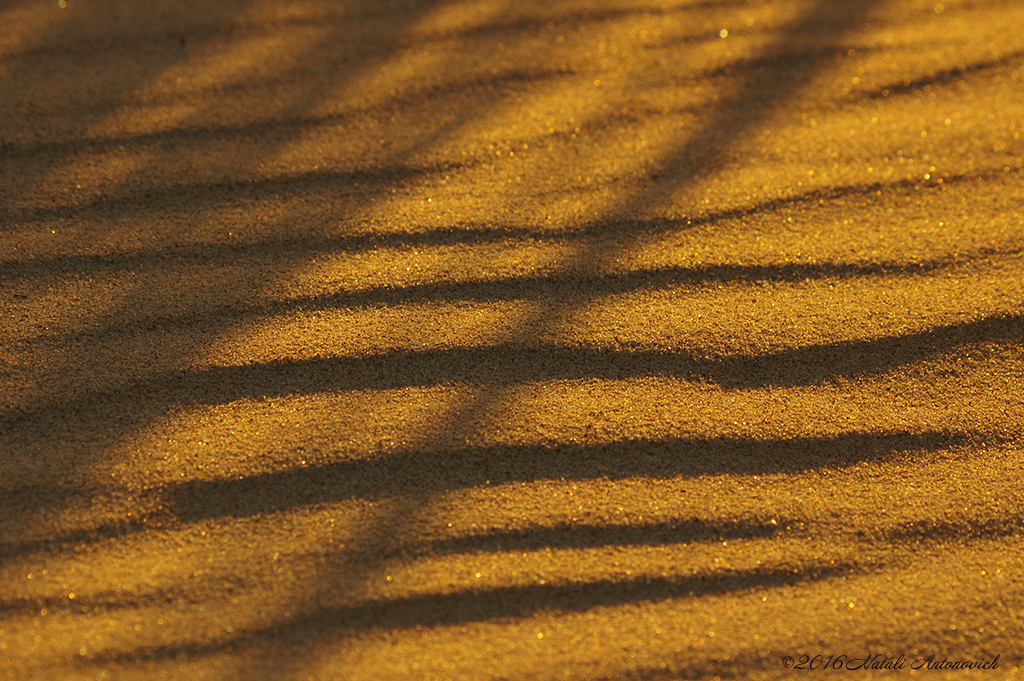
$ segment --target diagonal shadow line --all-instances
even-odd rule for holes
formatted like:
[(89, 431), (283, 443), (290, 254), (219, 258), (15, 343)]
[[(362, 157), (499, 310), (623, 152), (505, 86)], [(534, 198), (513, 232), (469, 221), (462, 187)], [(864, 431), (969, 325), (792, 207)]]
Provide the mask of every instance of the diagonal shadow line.
[[(561, 549), (682, 545), (741, 539), (771, 539), (797, 522), (783, 518), (769, 523), (751, 519), (735, 521), (680, 520), (648, 524), (602, 526), (569, 524), (478, 534), (403, 545), (397, 553), (402, 561), (425, 556)], [(183, 595), (174, 586), (133, 593), (128, 602), (121, 591), (80, 594), (73, 600), (68, 599), (66, 593), (0, 599), (0, 614), (31, 614), (43, 608), (54, 614), (61, 612), (130, 609), (163, 605), (182, 600)], [(145, 529), (146, 524), (141, 520), (133, 524), (124, 523), (64, 534), (50, 541), (35, 541), (0, 543), (0, 558), (38, 554), (41, 549), (55, 554), (70, 544), (87, 547), (103, 540), (125, 536)], [(233, 575), (227, 585), (227, 592), (244, 591), (253, 587), (239, 575)], [(188, 602), (198, 602), (213, 596), (202, 589), (187, 594)], [(220, 589), (225, 576), (220, 575), (212, 581)]]
[[(245, 17), (238, 9), (232, 15), (230, 5), (226, 5), (226, 11), (215, 24), (191, 23), (168, 27), (161, 20), (151, 26), (136, 27), (132, 33), (113, 36), (62, 34), (64, 39), (51, 45), (42, 44), (0, 55), (0, 63), (6, 59), (23, 61), (26, 56), (55, 55), (61, 57), (70, 56), (80, 58), (95, 53), (136, 50), (164, 42), (177, 43), (186, 36), (189, 47), (219, 42), (226, 36), (266, 35), (285, 27), (318, 27), (329, 21), (363, 21), (380, 17), (382, 10), (352, 11), (340, 2), (331, 7), (322, 7), (317, 16), (275, 16), (272, 22)], [(365, 58), (360, 53), (352, 56)]]
[(231, 480), (185, 481), (153, 491), (168, 502), (168, 508), (182, 522), (196, 522), (210, 518), (259, 516), (311, 505), (358, 499), (376, 500), (435, 494), (460, 489), (546, 480), (569, 480), (694, 477), (726, 474), (749, 475), (792, 473), (827, 467), (843, 467), (864, 461), (882, 460), (912, 451), (937, 451), (971, 444), (979, 434), (931, 431), (920, 433), (846, 433), (829, 437), (780, 439), (762, 439), (738, 437), (640, 439), (591, 444), (498, 445), (457, 449), (417, 450), (397, 455), (303, 467)]
[[(747, 0), (703, 0), (674, 6), (658, 6), (652, 5), (629, 8), (600, 8), (594, 7), (557, 14), (547, 13), (542, 17), (538, 18), (526, 16), (509, 22), (484, 24), (460, 30), (420, 34), (415, 35), (416, 41), (437, 42), (460, 38), (501, 36), (513, 32), (542, 31), (548, 30), (563, 31), (588, 25), (619, 21), (637, 16), (678, 14), (702, 10), (719, 10), (725, 8), (743, 6)], [(691, 36), (689, 40), (714, 40), (719, 38), (717, 31), (709, 31)]]
[(126, 663), (172, 658), (182, 654), (200, 656), (227, 649), (256, 647), (269, 642), (298, 642), (344, 632), (356, 633), (379, 629), (408, 629), (418, 627), (452, 626), (477, 622), (526, 618), (538, 612), (581, 612), (593, 609), (744, 592), (756, 589), (785, 587), (815, 581), (838, 579), (857, 572), (859, 567), (848, 564), (810, 565), (802, 569), (771, 568), (725, 571), (718, 573), (663, 577), (639, 577), (623, 580), (603, 580), (579, 583), (515, 586), (442, 594), (433, 594), (374, 601), (355, 606), (323, 607), (292, 617), (289, 621), (254, 631), (243, 632), (204, 644), (186, 644), (148, 647), (126, 652), (100, 652), (89, 660), (89, 664)]
[(385, 286), (368, 289), (298, 297), (254, 304), (223, 305), (190, 311), (187, 315), (158, 315), (122, 323), (111, 321), (102, 328), (85, 331), (41, 334), (36, 339), (48, 342), (71, 343), (115, 333), (127, 336), (205, 326), (211, 317), (221, 320), (263, 319), (302, 312), (315, 312), (436, 303), (488, 303), (550, 300), (559, 297), (568, 301), (684, 287), (705, 288), (718, 284), (803, 283), (820, 280), (846, 280), (871, 277), (924, 277), (943, 271), (956, 270), (993, 257), (1006, 257), (1024, 253), (1024, 249), (992, 247), (946, 258), (906, 262), (822, 263), (759, 265), (710, 265), (663, 267), (592, 275), (557, 272), (553, 274), (398, 286)]
[(861, 100), (878, 100), (917, 92), (928, 86), (942, 85), (955, 80), (991, 71), (1020, 62), (1024, 57), (1024, 50), (1019, 50), (1006, 54), (998, 59), (981, 60), (962, 67), (942, 70), (912, 80), (906, 79), (889, 84), (874, 88), (870, 93), (865, 93), (854, 99)]
[[(762, 522), (754, 518), (735, 521), (707, 521), (696, 518), (638, 525), (601, 526), (578, 524), (561, 524), (491, 532), (401, 545), (396, 553), (406, 558), (418, 556), (538, 550), (549, 548), (573, 548), (582, 549), (609, 546), (654, 546), (740, 539), (771, 538), (796, 523), (781, 517), (772, 522)], [(43, 554), (57, 554), (89, 549), (107, 540), (124, 538), (159, 527), (173, 527), (171, 519), (144, 514), (138, 520), (113, 522), (66, 532), (44, 539), (8, 541), (0, 539), (0, 565), (5, 560)], [(94, 597), (82, 597), (77, 604), (96, 603)], [(22, 494), (40, 491), (34, 489), (16, 490)], [(79, 489), (78, 494), (84, 498), (90, 495)]]
[(957, 521), (930, 519), (916, 521), (884, 533), (884, 540), (903, 543), (920, 544), (962, 544), (975, 541), (1024, 536), (1024, 514), (1016, 514), (1006, 514), (995, 517)]
[[(462, 281), (389, 287), (294, 298), (285, 302), (251, 306), (244, 310), (218, 309), (215, 314), (268, 316), (299, 311), (319, 311), (341, 308), (353, 309), (380, 306), (392, 306), (433, 302), (504, 302), (551, 299), (554, 290), (565, 289), (573, 291), (566, 298), (593, 298), (649, 290), (655, 290), (685, 286), (700, 287), (731, 283), (790, 283), (814, 280), (838, 280), (871, 277), (921, 276), (962, 267), (974, 260), (998, 255), (1003, 256), (1024, 252), (1022, 248), (1004, 249), (991, 248), (967, 256), (899, 263), (825, 263), (762, 265), (711, 265), (664, 267), (621, 273), (607, 273), (596, 276), (564, 273), (515, 277), (480, 281)], [(192, 323), (186, 318), (152, 318), (152, 324), (174, 326)]]
[[(326, 237), (312, 236), (274, 238), (227, 244), (216, 243), (97, 254), (43, 256), (25, 259), (0, 259), (0, 281), (18, 280), (51, 271), (55, 267), (68, 274), (94, 274), (151, 267), (166, 267), (187, 264), (211, 266), (237, 264), (240, 260), (261, 258), (271, 254), (276, 258), (305, 259), (311, 254), (358, 253), (383, 248), (407, 248), (508, 242), (515, 240), (559, 242), (618, 233), (626, 226), (632, 235), (655, 235), (686, 231), (723, 222), (847, 198), (922, 187), (938, 191), (953, 185), (979, 182), (1021, 173), (1024, 168), (1014, 167), (1008, 171), (1001, 167), (949, 175), (930, 181), (905, 179), (834, 187), (810, 191), (787, 197), (766, 200), (749, 206), (711, 212), (685, 219), (659, 219), (597, 220), (565, 230), (552, 231), (537, 228), (468, 224), (419, 232), (375, 234), (361, 233)], [(411, 175), (433, 170), (399, 166), (399, 175), (407, 171)], [(345, 174), (344, 180), (351, 185), (357, 183), (356, 172)], [(236, 191), (247, 193), (251, 183), (237, 183)], [(1007, 253), (999, 249), (982, 249), (980, 255)], [(390, 169), (376, 168), (369, 173), (385, 175)], [(171, 194), (174, 199), (168, 207), (181, 205), (179, 198)], [(297, 187), (304, 186), (301, 179), (291, 178)], [(236, 200), (243, 201), (251, 197), (245, 195)]]
[[(0, 566), (7, 560), (36, 554), (42, 551), (58, 553), (70, 548), (80, 548), (89, 546), (108, 539), (117, 539), (152, 529), (152, 525), (140, 519), (135, 521), (121, 521), (108, 523), (95, 527), (66, 532), (43, 539), (11, 541), (0, 540)], [(9, 498), (18, 494), (31, 493), (38, 490), (4, 490), (4, 495)], [(83, 490), (78, 493), (85, 496), (89, 493)], [(46, 497), (46, 490), (41, 490)]]
[[(779, 350), (760, 355), (699, 356), (688, 350), (641, 349), (636, 347), (603, 348), (505, 344), (473, 348), (399, 350), (366, 357), (331, 357), (174, 372), (116, 388), (116, 393), (123, 398), (137, 395), (166, 404), (223, 404), (242, 399), (332, 393), (342, 391), (384, 390), (452, 384), (466, 384), (500, 388), (548, 380), (594, 379), (616, 381), (657, 376), (712, 383), (727, 389), (811, 386), (839, 379), (879, 374), (955, 352), (959, 347), (976, 344), (1019, 344), (1024, 336), (1024, 314), (998, 316), (877, 339), (846, 341)], [(91, 405), (103, 404), (110, 391), (89, 391), (77, 397), (29, 409), (12, 408), (0, 417), (0, 428), (11, 428), (43, 418), (87, 411), (102, 420), (103, 415)]]
[[(767, 71), (790, 69), (795, 62), (815, 62), (831, 57), (836, 54), (836, 47), (828, 45), (824, 45), (812, 48), (795, 50), (782, 54), (765, 55), (753, 58), (738, 60), (727, 65), (713, 69), (707, 72), (707, 78), (717, 78), (740, 75), (746, 77), (752, 77), (760, 75)], [(855, 48), (858, 54), (870, 53), (876, 49), (859, 46)]]
[[(230, 201), (265, 200), (272, 197), (303, 195), (329, 190), (334, 195), (346, 193), (364, 195), (406, 186), (414, 180), (430, 174), (441, 174), (466, 167), (462, 162), (433, 167), (416, 167), (401, 165), (386, 166), (349, 171), (312, 170), (287, 176), (262, 179), (182, 184), (163, 188), (146, 188), (141, 193), (141, 199), (152, 208), (164, 205), (187, 206), (190, 212), (200, 212), (207, 207), (222, 207)], [(18, 213), (18, 220), (25, 222), (80, 218), (92, 213), (105, 215), (120, 212), (136, 213), (139, 209), (139, 191), (133, 186), (130, 190), (111, 196), (100, 197), (84, 203), (26, 210)]]
[(752, 518), (735, 521), (713, 521), (696, 518), (691, 520), (676, 520), (659, 523), (602, 526), (577, 523), (563, 523), (548, 527), (536, 527), (511, 530), (497, 530), (490, 532), (402, 545), (399, 551), (402, 556), (439, 555), (529, 551), (548, 549), (582, 549), (618, 546), (658, 546), (744, 539), (772, 538), (793, 522), (783, 518), (768, 523)]
[[(635, 525), (600, 526), (571, 524), (484, 533), (403, 545), (400, 551), (403, 560), (428, 555), (439, 555), (533, 551), (548, 549), (585, 549), (614, 546), (622, 547), (657, 546), (742, 539), (770, 539), (797, 523), (783, 518), (768, 524), (753, 519), (714, 522), (697, 519)], [(926, 519), (885, 531), (883, 535), (885, 541), (901, 543), (959, 543), (1024, 535), (1024, 516), (1011, 514), (982, 520), (946, 521)], [(70, 602), (65, 595), (29, 597), (0, 600), (0, 612), (8, 614), (32, 614), (44, 607), (53, 615), (63, 612), (142, 608), (165, 605), (181, 600), (181, 594), (175, 589), (159, 589), (154, 591), (134, 594), (127, 604), (121, 591), (84, 595)], [(67, 534), (55, 540), (66, 543), (86, 543), (124, 535), (142, 529), (142, 521), (130, 527), (124, 525)], [(0, 543), (0, 555), (29, 555), (43, 548), (52, 550), (51, 542)], [(227, 587), (227, 592), (246, 591), (251, 587), (237, 575)], [(877, 541), (858, 532), (864, 541)], [(202, 602), (194, 594), (189, 602)]]
[[(127, 147), (157, 147), (163, 144), (185, 142), (190, 143), (214, 141), (245, 141), (254, 136), (280, 135), (320, 127), (340, 125), (362, 117), (389, 116), (396, 107), (422, 106), (422, 100), (455, 93), (464, 94), (468, 90), (485, 95), (488, 100), (500, 99), (505, 93), (490, 90), (530, 83), (554, 80), (574, 75), (573, 70), (519, 69), (501, 72), (496, 75), (444, 82), (382, 98), (372, 106), (344, 108), (337, 112), (324, 115), (302, 115), (282, 116), (233, 125), (185, 125), (149, 133), (96, 136), (49, 142), (0, 142), (0, 159), (7, 161), (49, 154), (67, 156), (85, 151), (97, 152)], [(231, 88), (217, 87), (218, 94)], [(264, 85), (271, 79), (261, 81)]]
[(201, 604), (210, 600), (248, 591), (253, 587), (240, 575), (227, 575), (219, 574), (216, 581), (218, 592), (214, 593), (201, 589), (184, 591), (178, 586), (158, 588), (147, 591), (132, 591), (112, 590), (84, 595), (80, 593), (70, 600), (65, 590), (56, 595), (43, 595), (0, 599), (0, 616), (32, 616), (45, 609), (50, 616), (63, 616), (100, 611), (113, 612), (165, 606), (173, 604)]

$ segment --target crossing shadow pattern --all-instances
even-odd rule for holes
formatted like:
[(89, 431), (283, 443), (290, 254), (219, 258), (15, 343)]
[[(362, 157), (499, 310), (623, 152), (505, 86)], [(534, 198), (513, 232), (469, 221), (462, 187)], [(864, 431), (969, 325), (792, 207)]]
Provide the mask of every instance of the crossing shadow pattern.
[[(784, 475), (882, 462), (910, 454), (945, 452), (994, 439), (992, 433), (949, 430), (846, 432), (830, 436), (619, 438), (606, 443), (501, 444), (455, 448), (443, 444), (508, 403), (515, 388), (543, 382), (667, 378), (728, 391), (807, 388), (879, 376), (960, 352), (1019, 351), (1024, 325), (1019, 312), (1006, 312), (887, 336), (787, 348), (769, 353), (710, 356), (688, 350), (560, 345), (542, 340), (576, 311), (605, 296), (636, 291), (743, 284), (940, 276), (1015, 251), (1003, 245), (933, 260), (654, 267), (622, 273), (609, 266), (653, 235), (676, 234), (779, 210), (795, 202), (816, 203), (907, 189), (908, 180), (856, 185), (676, 220), (643, 217), (707, 176), (727, 172), (738, 142), (768, 124), (773, 114), (820, 78), (881, 1), (815, 0), (768, 36), (754, 55), (700, 75), (728, 83), (687, 134), (653, 156), (648, 184), (621, 196), (584, 224), (558, 232), (514, 224), (455, 225), (438, 230), (327, 235), (314, 228), (234, 243), (190, 244), (30, 257), (5, 256), (0, 281), (16, 292), (55, 272), (61, 280), (181, 267), (203, 272), (219, 267), (281, 270), (245, 279), (235, 303), (224, 283), (202, 292), (193, 313), (143, 313), (144, 329), (135, 320), (151, 294), (144, 287), (131, 291), (82, 332), (43, 331), (22, 341), (22, 348), (65, 351), (51, 374), (76, 366), (102, 366), (110, 354), (92, 341), (122, 335), (199, 337), (200, 342), (169, 342), (168, 369), (132, 374), (98, 389), (37, 391), (0, 413), (7, 462), (68, 447), (72, 456), (42, 466), (40, 478), (5, 482), (4, 528), (108, 492), (80, 482), (118, 446), (175, 408), (225, 405), (241, 401), (443, 386), (471, 386), (479, 390), (465, 402), (437, 415), (437, 438), (394, 455), (307, 465), (252, 475), (159, 483), (145, 489), (157, 502), (151, 515), (27, 540), (5, 530), (0, 562), (79, 551), (164, 530), (243, 519), (271, 518), (300, 509), (350, 502), (393, 502), (393, 509), (348, 547), (327, 547), (344, 565), (303, 588), (303, 606), (271, 623), (213, 639), (93, 653), (73, 664), (97, 666), (200, 658), (245, 649), (254, 657), (240, 675), (284, 676), (295, 670), (312, 641), (375, 631), (440, 627), (729, 594), (842, 579), (868, 569), (853, 562), (533, 584), (359, 600), (360, 586), (386, 558), (609, 547), (677, 546), (737, 540), (780, 542), (801, 520), (751, 517), (736, 522), (697, 518), (610, 527), (568, 523), (410, 543), (399, 538), (442, 494), (492, 486), (548, 482)], [(430, 96), (448, 113), (391, 143), (390, 150), (350, 169), (320, 169), (160, 185), (151, 167), (86, 200), (43, 201), (2, 214), (4, 234), (16, 235), (44, 224), (116, 224), (153, 212), (212, 215), (292, 199), (337, 201), (332, 220), (359, 220), (398, 192), (487, 167), (481, 158), (418, 162), (499, 110), (516, 106), (522, 89), (562, 88), (574, 72), (567, 68), (509, 70), (498, 56), (488, 77), (463, 76), (467, 63), (452, 56), (436, 70), (453, 74), (442, 84), (326, 115), (328, 92), (354, 90), (390, 57), (451, 41), (522, 40), (551, 31), (593, 31), (660, 11), (634, 8), (537, 13), (445, 33), (417, 34), (417, 27), (447, 5), (439, 0), (349, 2), (308, 23), (322, 29), (280, 77), (302, 75), (267, 121), (238, 125), (210, 124), (201, 107), (171, 132), (91, 135), (145, 84), (188, 63), (193, 44), (214, 50), (234, 32), (248, 30), (240, 17), (274, 3), (222, 3), (197, 35), (158, 47), (61, 141), (4, 143), (4, 171), (25, 164), (19, 187), (41, 188), (62, 166), (89, 154), (128, 149), (159, 155), (162, 146), (262, 142), (246, 162), (269, 161), (322, 126), (365, 125)], [(244, 323), (312, 311), (526, 300), (539, 309), (492, 346), (381, 350), (375, 354), (214, 366), (200, 361), (207, 348)], [(543, 274), (364, 288), (267, 302), (262, 294), (319, 256), (438, 246), (470, 246), (518, 239), (567, 245), (569, 265)], [(980, 526), (924, 520), (884, 535), (894, 545), (1021, 536), (1020, 516), (1014, 514)], [(49, 43), (116, 54), (173, 36), (155, 20), (134, 32), (139, 41), (106, 45), (69, 23), (57, 28)], [(883, 98), (1013, 65), (1012, 55), (889, 86)], [(126, 605), (117, 592), (85, 594), (73, 600), (81, 613), (147, 606), (176, 599), (175, 591), (157, 589)], [(0, 617), (28, 616), (40, 610), (76, 613), (63, 597), (0, 600)], [(664, 40), (662, 47), (688, 49), (723, 39), (706, 29)], [(728, 12), (746, 3), (682, 3), (672, 13)], [(352, 20), (375, 34), (376, 47), (352, 39)], [(951, 178), (946, 186), (985, 180), (981, 170)], [(512, 3), (495, 3), (497, 16), (515, 11)], [(611, 115), (587, 123), (615, 127)], [(28, 72), (11, 75), (13, 84), (26, 81)]]

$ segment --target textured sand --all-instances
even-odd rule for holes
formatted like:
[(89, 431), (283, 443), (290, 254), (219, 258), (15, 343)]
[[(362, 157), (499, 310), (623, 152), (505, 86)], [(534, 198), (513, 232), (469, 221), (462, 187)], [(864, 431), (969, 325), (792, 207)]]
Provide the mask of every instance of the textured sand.
[[(5, 0), (0, 16), (0, 679), (781, 679), (813, 674), (784, 667), (784, 656), (905, 657), (898, 672), (835, 671), (834, 677), (1020, 678), (1024, 669), (1024, 2), (1008, 0), (927, 0), (261, 1)], [(988, 672), (910, 669), (926, 657), (1000, 662)]]

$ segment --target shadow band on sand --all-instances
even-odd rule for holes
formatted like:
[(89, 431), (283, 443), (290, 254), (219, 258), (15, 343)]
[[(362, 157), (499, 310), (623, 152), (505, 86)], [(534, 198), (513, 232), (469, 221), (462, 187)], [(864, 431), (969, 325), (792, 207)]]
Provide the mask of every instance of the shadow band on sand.
[[(1003, 166), (922, 181), (901, 180), (836, 186), (763, 201), (749, 206), (697, 214), (685, 219), (637, 219), (597, 220), (568, 229), (550, 230), (510, 225), (466, 224), (414, 232), (337, 234), (331, 235), (298, 234), (275, 238), (252, 239), (235, 243), (208, 243), (93, 254), (65, 254), (25, 258), (0, 258), (0, 281), (12, 281), (52, 274), (55, 268), (62, 274), (95, 274), (186, 266), (213, 267), (272, 261), (283, 263), (330, 255), (369, 252), (380, 248), (397, 249), (508, 243), (520, 240), (562, 242), (617, 236), (621, 238), (678, 233), (753, 216), (789, 210), (811, 208), (846, 198), (868, 198), (881, 192), (914, 196), (920, 191), (942, 192), (955, 185), (964, 185), (1024, 174), (1024, 166)], [(319, 195), (328, 189), (337, 190), (337, 182), (349, 190), (342, 195), (375, 194), (440, 170), (402, 167), (335, 173), (335, 182), (313, 183), (311, 192), (308, 174), (263, 181), (185, 185), (161, 189), (147, 200), (148, 206), (170, 214), (186, 203), (192, 210), (255, 203), (276, 195)], [(65, 217), (81, 218), (84, 210), (131, 215), (139, 208), (133, 195), (107, 197), (84, 205), (53, 208)], [(879, 262), (834, 267), (864, 267), (867, 274), (914, 270), (919, 263)], [(937, 267), (959, 259), (929, 260)], [(979, 255), (991, 255), (1009, 251), (992, 249)], [(600, 282), (600, 275), (588, 279)], [(210, 199), (208, 206), (199, 199)]]
[(89, 660), (90, 664), (174, 658), (181, 654), (206, 655), (226, 650), (264, 645), (272, 641), (278, 644), (300, 643), (310, 638), (357, 633), (378, 629), (402, 629), (445, 626), (528, 617), (538, 612), (570, 613), (605, 607), (741, 592), (837, 578), (854, 572), (854, 566), (836, 564), (806, 567), (802, 569), (764, 568), (688, 576), (648, 577), (578, 583), (516, 586), (407, 597), (393, 600), (380, 600), (353, 606), (318, 607), (267, 628), (238, 634), (205, 644), (186, 643), (179, 646), (149, 647), (122, 653), (102, 653)]
[[(780, 350), (759, 355), (731, 355), (704, 358), (687, 351), (640, 349), (631, 343), (617, 349), (539, 345), (504, 345), (436, 350), (401, 350), (361, 357), (329, 357), (304, 360), (286, 360), (239, 366), (215, 367), (199, 371), (175, 372), (116, 389), (119, 396), (140, 396), (142, 404), (160, 395), (162, 403), (183, 405), (224, 404), (238, 400), (370, 390), (386, 390), (454, 384), (489, 386), (507, 386), (554, 380), (600, 380), (617, 381), (651, 377), (668, 377), (716, 385), (726, 389), (790, 388), (816, 385), (832, 381), (880, 374), (954, 352), (967, 345), (1004, 344), (1019, 347), (1024, 336), (1024, 315), (1006, 314), (963, 323), (944, 325), (921, 331), (867, 340), (852, 340)], [(0, 419), (0, 427), (13, 428), (70, 410), (91, 413), (105, 391), (31, 410), (12, 409)]]
[(969, 434), (930, 432), (922, 433), (859, 433), (820, 438), (764, 439), (729, 437), (653, 440), (625, 440), (601, 444), (501, 445), (453, 450), (421, 451), (363, 460), (314, 465), (233, 480), (187, 481), (159, 489), (176, 518), (187, 523), (218, 517), (249, 517), (285, 511), (297, 507), (355, 499), (418, 498), (460, 489), (546, 480), (567, 480), (695, 477), (704, 475), (793, 473), (813, 469), (847, 466), (861, 461), (876, 461), (912, 451), (937, 451), (971, 443), (974, 438)]

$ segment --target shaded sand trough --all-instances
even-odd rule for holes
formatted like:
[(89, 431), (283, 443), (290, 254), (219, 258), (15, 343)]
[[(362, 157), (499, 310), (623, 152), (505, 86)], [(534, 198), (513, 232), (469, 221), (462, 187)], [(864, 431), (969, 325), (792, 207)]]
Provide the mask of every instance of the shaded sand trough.
[(0, 679), (779, 679), (806, 673), (784, 667), (784, 656), (906, 657), (906, 676), (916, 659), (1000, 661), (994, 671), (918, 671), (930, 678), (1013, 678), (1024, 663), (1024, 389), (1024, 32), (1024, 4), (1007, 0), (866, 0), (513, 2), (230, 0), (217, 3), (11, 2), (0, 5)]

